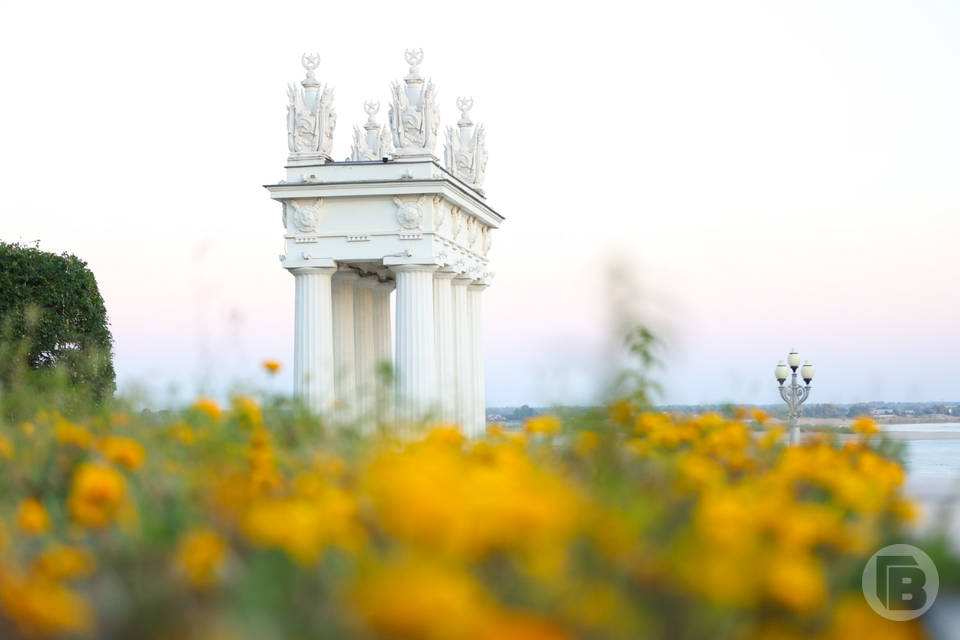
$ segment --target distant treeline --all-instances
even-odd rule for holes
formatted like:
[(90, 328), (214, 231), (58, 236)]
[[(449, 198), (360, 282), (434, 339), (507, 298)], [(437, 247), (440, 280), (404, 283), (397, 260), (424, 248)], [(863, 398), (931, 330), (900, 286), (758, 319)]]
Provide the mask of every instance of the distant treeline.
[[(898, 416), (941, 415), (960, 417), (960, 402), (876, 402), (841, 404), (820, 403), (803, 405), (803, 413), (804, 417), (823, 418), (842, 418), (873, 414), (877, 411), (883, 415)], [(698, 404), (700, 405), (658, 405), (657, 410), (675, 413), (693, 413), (718, 412), (724, 414), (732, 414), (736, 407), (743, 406), (760, 408), (775, 416), (785, 416), (786, 408), (784, 404), (772, 405)], [(490, 407), (487, 412), (489, 417), (507, 420), (523, 420), (529, 417), (556, 410), (556, 407), (532, 407), (528, 405), (517, 407)], [(591, 407), (563, 407), (566, 411), (586, 410)]]

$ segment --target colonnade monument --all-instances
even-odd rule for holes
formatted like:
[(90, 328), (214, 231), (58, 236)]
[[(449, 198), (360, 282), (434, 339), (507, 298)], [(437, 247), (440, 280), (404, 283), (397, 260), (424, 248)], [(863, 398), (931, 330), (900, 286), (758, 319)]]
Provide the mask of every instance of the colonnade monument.
[[(342, 162), (330, 156), (337, 122), (333, 89), (316, 79), (319, 55), (304, 55), (305, 80), (289, 87), (287, 113), (288, 149), (285, 180), (265, 187), (283, 209), (285, 252), (279, 259), (295, 280), (294, 394), (316, 413), (338, 411), (361, 417), (372, 411), (379, 363), (392, 362), (395, 379), (396, 418), (410, 424), (431, 416), (459, 424), (467, 435), (478, 435), (485, 429), (485, 400), (481, 329), (481, 297), (492, 276), (488, 259), (492, 232), (505, 219), (487, 204), (483, 186), (487, 157), (484, 128), (471, 121), (472, 98), (456, 99), (460, 116), (455, 126), (447, 126), (442, 165), (435, 152), (441, 122), (435, 86), (419, 74), (424, 52), (406, 50), (409, 73), (392, 87), (387, 126), (378, 123), (379, 101), (365, 102), (366, 123), (354, 127), (351, 156)], [(395, 298), (395, 352), (391, 326), (391, 298)]]

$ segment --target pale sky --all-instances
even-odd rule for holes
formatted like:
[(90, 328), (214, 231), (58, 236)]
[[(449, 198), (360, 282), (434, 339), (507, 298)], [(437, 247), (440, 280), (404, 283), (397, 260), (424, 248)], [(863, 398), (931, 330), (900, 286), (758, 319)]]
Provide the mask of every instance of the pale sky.
[[(159, 392), (173, 385), (186, 394), (228, 380), (257, 380), (260, 361), (275, 357), (288, 365), (276, 388), (289, 387), (293, 337), (293, 278), (280, 267), (281, 211), (261, 186), (281, 179), (286, 152), (285, 86), (302, 78), (301, 52), (318, 51), (323, 59), (316, 76), (335, 87), (339, 120), (333, 156), (343, 160), (368, 97), (387, 105), (389, 83), (405, 74), (404, 48), (423, 47), (422, 72), (437, 84), (445, 125), (456, 121), (455, 97), (474, 96), (473, 118), (488, 127), (488, 202), (508, 218), (493, 241), (494, 284), (484, 295), (488, 405), (589, 402), (611, 367), (611, 290), (631, 281), (628, 297), (665, 339), (665, 402), (778, 402), (772, 367), (794, 346), (818, 367), (811, 403), (886, 400), (960, 400), (960, 84), (960, 4), (949, 1), (591, 2), (590, 3), (322, 2), (5, 3), (0, 21), (0, 62), (4, 95), (0, 108), (0, 238), (73, 253), (87, 261), (97, 277), (112, 322), (119, 386), (141, 383)], [(610, 267), (619, 261), (629, 267), (611, 283)]]

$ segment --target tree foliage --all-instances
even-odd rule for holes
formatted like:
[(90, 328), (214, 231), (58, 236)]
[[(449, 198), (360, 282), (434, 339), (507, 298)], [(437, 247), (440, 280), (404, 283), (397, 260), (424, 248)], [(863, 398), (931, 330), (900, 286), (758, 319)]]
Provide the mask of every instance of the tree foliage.
[(58, 369), (64, 371), (75, 385), (88, 389), (98, 398), (111, 394), (115, 387), (115, 375), (112, 362), (112, 342), (105, 307), (94, 276), (85, 263), (75, 256), (64, 253), (59, 255), (42, 251), (35, 247), (0, 242), (0, 346), (3, 352), (0, 361), (0, 381), (6, 386), (13, 384), (25, 365), (32, 369), (46, 371)]

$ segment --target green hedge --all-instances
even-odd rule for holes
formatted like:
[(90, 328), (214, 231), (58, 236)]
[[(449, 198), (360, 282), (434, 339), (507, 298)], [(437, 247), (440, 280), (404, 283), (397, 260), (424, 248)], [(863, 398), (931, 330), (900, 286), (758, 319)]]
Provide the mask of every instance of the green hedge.
[(112, 337), (109, 330), (105, 307), (94, 276), (83, 261), (67, 253), (58, 255), (42, 251), (35, 247), (0, 242), (0, 345), (4, 348), (0, 362), (0, 382), (8, 385), (26, 365), (35, 370), (63, 369), (73, 384), (91, 390), (97, 399), (112, 394), (115, 388), (115, 375), (112, 362)]

